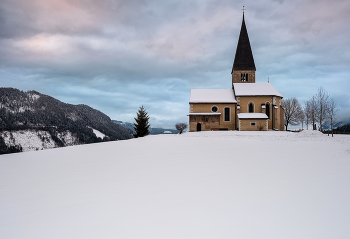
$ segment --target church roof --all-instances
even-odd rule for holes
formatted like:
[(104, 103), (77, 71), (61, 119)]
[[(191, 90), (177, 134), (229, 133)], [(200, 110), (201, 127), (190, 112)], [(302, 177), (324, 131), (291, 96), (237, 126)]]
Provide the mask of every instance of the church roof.
[(190, 99), (189, 103), (237, 103), (236, 99), (235, 98), (234, 93), (232, 89), (191, 89)]
[(283, 98), (283, 97), (270, 83), (264, 82), (262, 83), (233, 83), (233, 89), (236, 97), (237, 96), (278, 96)]
[(246, 27), (244, 18), (244, 14), (243, 13), (243, 17), (241, 29), (240, 33), (237, 47), (235, 57), (231, 74), (232, 74), (233, 70), (253, 70), (255, 71), (256, 69), (252, 52), (248, 35)]
[(238, 113), (237, 115), (239, 119), (268, 119), (268, 116), (264, 113)]
[(213, 116), (220, 115), (222, 114), (220, 113), (209, 113), (205, 112), (203, 113), (189, 113), (190, 116), (205, 115), (212, 116), (215, 115)]

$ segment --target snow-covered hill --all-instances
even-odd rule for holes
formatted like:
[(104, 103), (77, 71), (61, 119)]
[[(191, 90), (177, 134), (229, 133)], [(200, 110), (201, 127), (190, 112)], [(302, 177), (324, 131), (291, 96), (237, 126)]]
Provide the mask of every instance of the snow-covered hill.
[(0, 154), (13, 152), (44, 149), (74, 145), (126, 139), (132, 138), (132, 131), (128, 130), (117, 124), (113, 123), (109, 117), (101, 112), (86, 105), (73, 105), (64, 103), (54, 98), (35, 91), (24, 92), (13, 88), (0, 88)]
[(108, 142), (5, 155), (0, 155), (0, 238), (51, 238), (124, 238), (171, 238), (232, 238), (287, 239), (304, 238), (327, 239), (331, 238), (344, 239), (350, 238), (350, 135), (337, 135), (333, 137), (310, 131), (298, 133), (286, 132), (246, 132), (228, 131), (187, 133), (180, 135), (159, 135), (122, 141)]
[[(53, 140), (51, 135), (48, 131), (40, 130), (20, 130), (16, 131), (4, 131), (0, 132), (0, 136), (4, 141), (7, 146), (20, 146), (23, 152), (38, 150), (49, 149), (60, 147), (62, 147)], [(64, 131), (56, 133), (56, 137), (66, 146), (71, 146), (81, 144), (76, 136), (72, 134), (69, 130)], [(98, 137), (102, 138), (99, 131), (93, 129), (94, 134)]]

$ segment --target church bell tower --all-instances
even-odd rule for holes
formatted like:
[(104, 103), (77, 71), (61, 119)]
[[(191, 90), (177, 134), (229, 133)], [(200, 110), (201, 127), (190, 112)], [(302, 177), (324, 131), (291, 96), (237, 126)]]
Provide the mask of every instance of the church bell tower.
[(231, 74), (232, 74), (232, 83), (255, 83), (255, 73), (256, 69), (252, 52), (248, 35), (245, 23), (244, 16), (244, 11), (243, 13), (243, 17), (241, 29), (240, 33), (237, 47), (235, 57)]

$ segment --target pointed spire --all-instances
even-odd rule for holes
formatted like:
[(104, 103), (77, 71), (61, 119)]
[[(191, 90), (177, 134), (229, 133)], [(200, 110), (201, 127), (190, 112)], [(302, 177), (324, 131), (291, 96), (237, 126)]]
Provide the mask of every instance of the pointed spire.
[(244, 17), (244, 13), (243, 12), (243, 17), (241, 29), (238, 43), (237, 47), (234, 61), (232, 70), (231, 74), (234, 70), (253, 70), (255, 71), (256, 69), (252, 52), (248, 35), (245, 23)]

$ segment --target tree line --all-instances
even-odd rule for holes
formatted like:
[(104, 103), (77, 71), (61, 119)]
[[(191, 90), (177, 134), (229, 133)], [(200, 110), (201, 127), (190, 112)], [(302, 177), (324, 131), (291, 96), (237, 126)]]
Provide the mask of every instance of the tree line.
[(282, 99), (282, 106), (284, 109), (286, 130), (288, 130), (288, 125), (293, 125), (306, 124), (307, 130), (309, 125), (312, 125), (312, 129), (315, 130), (317, 129), (316, 125), (319, 124), (320, 130), (322, 132), (322, 126), (325, 122), (330, 121), (331, 125), (331, 130), (333, 127), (333, 123), (335, 119), (337, 111), (335, 103), (333, 99), (331, 98), (329, 93), (327, 93), (323, 87), (320, 87), (315, 95), (313, 96), (305, 102), (303, 107), (296, 98)]

